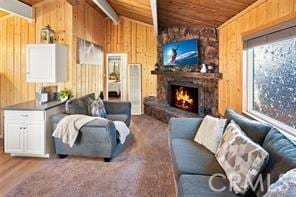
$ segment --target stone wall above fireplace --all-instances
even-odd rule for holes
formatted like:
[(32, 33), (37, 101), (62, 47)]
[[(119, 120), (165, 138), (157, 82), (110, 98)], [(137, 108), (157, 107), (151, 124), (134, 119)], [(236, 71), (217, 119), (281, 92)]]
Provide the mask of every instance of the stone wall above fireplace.
[[(199, 45), (198, 53), (199, 59), (199, 65), (203, 64), (210, 65), (214, 66), (214, 71), (218, 73), (219, 71), (218, 64), (219, 48), (218, 33), (215, 28), (205, 27), (160, 27), (160, 34), (158, 35), (157, 58), (157, 62), (160, 66), (162, 70), (167, 68), (163, 65), (163, 59), (162, 48), (164, 44), (185, 40), (192, 39), (198, 39), (200, 44)], [(196, 65), (192, 66), (188, 66), (175, 66), (174, 69), (179, 70), (186, 70), (191, 69), (189, 70), (199, 71), (200, 66)]]

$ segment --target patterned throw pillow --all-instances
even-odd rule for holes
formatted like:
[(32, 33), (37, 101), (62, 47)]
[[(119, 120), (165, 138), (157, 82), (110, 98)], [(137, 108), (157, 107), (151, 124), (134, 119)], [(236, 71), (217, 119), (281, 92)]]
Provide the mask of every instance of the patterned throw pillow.
[(103, 101), (99, 98), (97, 99), (92, 101), (89, 106), (90, 115), (93, 116), (95, 116), (105, 118), (107, 115), (105, 107)]
[(269, 187), (267, 193), (262, 197), (279, 197), (277, 196), (283, 197), (296, 196), (296, 169), (293, 169), (287, 172), (274, 183)]
[(250, 186), (254, 184), (256, 178), (263, 168), (267, 163), (268, 158), (269, 154), (264, 149), (247, 137), (237, 124), (232, 120), (231, 123), (227, 127), (222, 139), (216, 155), (216, 157), (219, 163), (224, 170), (227, 177), (233, 190), (237, 194), (244, 194), (249, 190)]

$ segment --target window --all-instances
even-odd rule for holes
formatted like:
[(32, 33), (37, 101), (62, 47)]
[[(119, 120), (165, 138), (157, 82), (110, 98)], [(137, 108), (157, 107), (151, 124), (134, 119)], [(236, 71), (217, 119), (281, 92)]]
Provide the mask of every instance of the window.
[(258, 118), (272, 124), (277, 127), (294, 135), (296, 135), (296, 27), (291, 27), (285, 29), (259, 36), (245, 41), (245, 67), (244, 104), (244, 111), (253, 117)]

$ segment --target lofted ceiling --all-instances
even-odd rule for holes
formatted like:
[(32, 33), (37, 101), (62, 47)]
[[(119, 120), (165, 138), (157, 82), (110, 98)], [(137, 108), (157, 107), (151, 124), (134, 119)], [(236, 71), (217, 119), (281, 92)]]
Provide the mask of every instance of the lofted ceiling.
[(152, 15), (151, 11), (150, 0), (108, 0), (109, 3), (117, 13), (118, 15), (126, 17), (152, 25)]
[(257, 0), (158, 0), (158, 22), (160, 26), (207, 26), (218, 27), (229, 19), (243, 10), (249, 6)]
[[(169, 27), (170, 26), (204, 26), (217, 27), (219, 26), (249, 6), (257, 0), (157, 0), (158, 14), (158, 22), (159, 26)], [(107, 0), (111, 6), (116, 11), (118, 15), (126, 17), (149, 24), (152, 24), (152, 16), (151, 11), (150, 0)], [(21, 1), (30, 5), (41, 2), (43, 0), (21, 0)], [(90, 0), (85, 0), (93, 6), (97, 8), (95, 4)]]

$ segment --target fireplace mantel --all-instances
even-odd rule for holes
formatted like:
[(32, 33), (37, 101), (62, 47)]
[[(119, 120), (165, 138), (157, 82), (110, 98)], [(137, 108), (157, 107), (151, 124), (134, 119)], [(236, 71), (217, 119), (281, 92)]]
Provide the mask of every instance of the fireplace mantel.
[(154, 70), (150, 72), (152, 73), (150, 74), (155, 75), (165, 75), (170, 76), (185, 77), (190, 78), (207, 79), (216, 79), (216, 80), (224, 78), (222, 73), (207, 73), (193, 72), (189, 72), (171, 71), (156, 71)]

